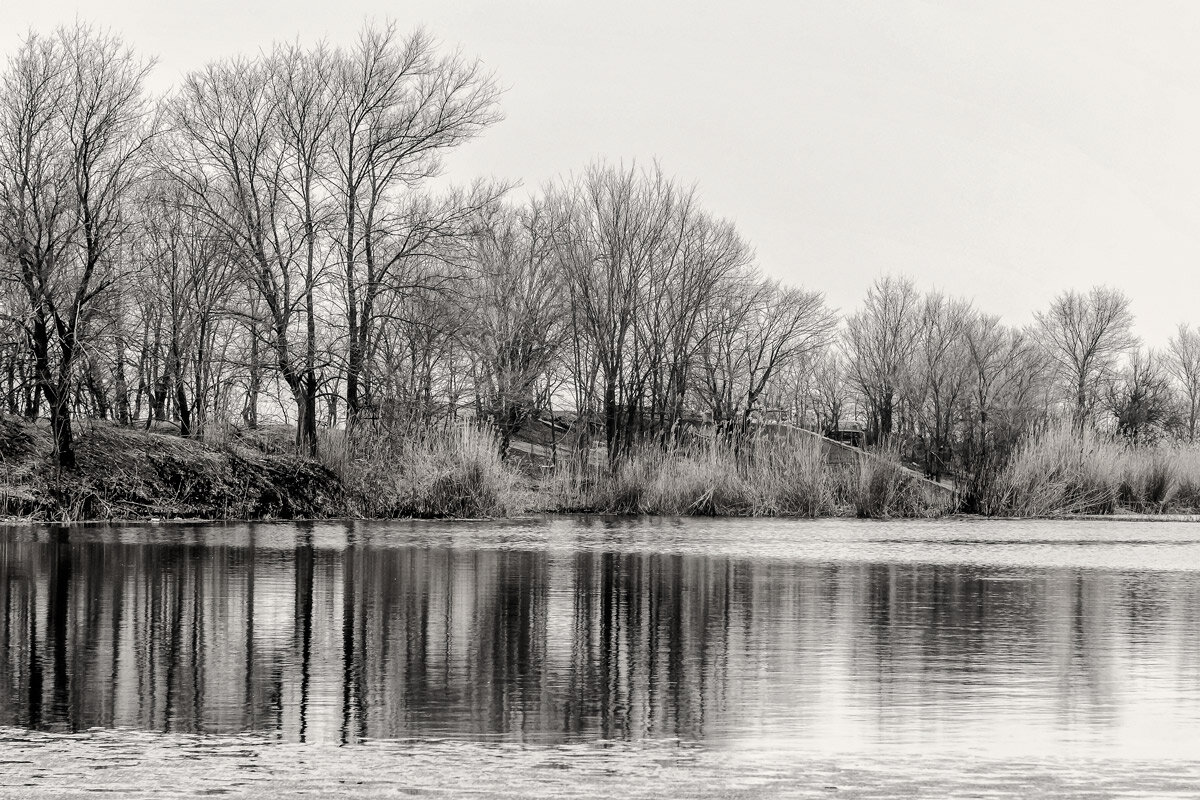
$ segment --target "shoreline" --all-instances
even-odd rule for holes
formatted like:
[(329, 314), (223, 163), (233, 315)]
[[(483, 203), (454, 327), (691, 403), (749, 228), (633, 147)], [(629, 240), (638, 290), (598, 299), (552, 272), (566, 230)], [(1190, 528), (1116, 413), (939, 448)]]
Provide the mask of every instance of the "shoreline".
[(999, 516), (954, 512), (939, 516), (874, 518), (857, 516), (853, 514), (808, 516), (779, 514), (775, 515), (682, 515), (643, 513), (620, 513), (582, 510), (578, 511), (560, 511), (491, 517), (426, 516), (422, 517), (357, 517), (353, 516), (237, 518), (205, 517), (173, 518), (86, 518), (63, 521), (6, 516), (0, 516), (0, 527), (39, 526), (138, 525), (219, 525), (367, 522), (486, 523), (588, 517), (618, 520), (657, 519), (760, 520), (789, 520), (815, 522), (826, 520), (858, 520), (865, 523), (906, 521), (911, 522), (986, 520), (1000, 522), (1088, 521), (1095, 522), (1153, 522), (1179, 524), (1200, 523), (1200, 513), (1172, 513), (1168, 514), (1130, 513), (1027, 516)]
[[(934, 486), (900, 464), (875, 457), (849, 465), (827, 462), (821, 446), (807, 439), (785, 447), (773, 442), (763, 463), (749, 467), (722, 451), (641, 452), (604, 474), (584, 474), (569, 466), (547, 473), (543, 463), (500, 459), (493, 440), (483, 432), (463, 430), (438, 440), (391, 442), (391, 449), (364, 459), (343, 443), (341, 450), (330, 449), (324, 460), (297, 456), (285, 431), (232, 434), (211, 442), (95, 421), (80, 430), (76, 470), (56, 470), (49, 461), (50, 441), (43, 425), (0, 414), (0, 525), (90, 522), (139, 524), (343, 520), (490, 520), (591, 515), (613, 518), (872, 519), (1089, 519), (1117, 521), (1200, 522), (1195, 489), (1171, 490), (1150, 499), (1114, 481), (1084, 486), (1092, 500), (1064, 506), (1078, 513), (981, 514), (960, 512), (957, 491), (944, 485)], [(1056, 507), (1042, 501), (1029, 509), (1045, 512)]]

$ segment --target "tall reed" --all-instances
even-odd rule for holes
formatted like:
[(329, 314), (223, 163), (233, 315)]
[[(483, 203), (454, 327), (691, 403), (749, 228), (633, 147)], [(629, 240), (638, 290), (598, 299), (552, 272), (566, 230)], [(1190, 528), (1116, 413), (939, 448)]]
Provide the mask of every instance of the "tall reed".
[(846, 473), (851, 482), (848, 493), (856, 516), (863, 518), (917, 517), (933, 516), (951, 510), (951, 498), (926, 483), (912, 472), (902, 467), (895, 451), (881, 450), (870, 457), (858, 458), (857, 469)]
[(489, 431), (471, 426), (429, 433), (420, 437), (364, 435), (326, 452), (336, 465), (349, 489), (351, 509), (363, 517), (457, 517), (461, 518), (504, 517), (523, 513), (536, 504), (527, 486), (527, 481), (514, 466), (501, 459), (495, 438)]
[(788, 515), (812, 517), (832, 515), (839, 511), (835, 492), (835, 468), (826, 463), (821, 438), (803, 435), (782, 440), (767, 440), (760, 443), (752, 463), (747, 465), (748, 480), (757, 493), (756, 512), (765, 515)]
[(1175, 491), (1171, 498), (1171, 506), (1173, 510), (1182, 511), (1200, 512), (1200, 445), (1182, 446), (1173, 450), (1171, 461), (1175, 471)]
[(731, 451), (719, 444), (703, 444), (687, 450), (664, 450), (651, 446), (642, 448), (597, 481), (585, 496), (585, 508), (608, 513), (625, 513), (679, 516), (684, 515), (704, 515), (713, 516), (753, 514), (754, 500), (751, 488), (739, 473)]
[(894, 455), (881, 457), (858, 453), (857, 464), (829, 464), (824, 449), (829, 446), (816, 436), (799, 435), (779, 438), (755, 438), (735, 446), (722, 440), (701, 440), (680, 448), (644, 447), (609, 472), (596, 472), (582, 480), (576, 470), (568, 480), (554, 475), (542, 484), (558, 494), (552, 507), (603, 512), (668, 515), (757, 516), (928, 516), (948, 511), (949, 494), (933, 490), (917, 476), (900, 466)]
[(1000, 470), (981, 497), (981, 509), (988, 515), (1023, 517), (1109, 513), (1116, 507), (1122, 474), (1120, 447), (1089, 429), (1081, 431), (1065, 424), (1050, 429), (1039, 436), (1029, 436), (1018, 446), (1009, 462)]
[(1065, 424), (1024, 439), (1006, 465), (1001, 468), (982, 494), (980, 510), (989, 515), (1028, 517), (1082, 514), (1107, 514), (1121, 509), (1141, 513), (1192, 512), (1200, 510), (1200, 447), (1177, 445), (1131, 447), (1089, 428), (1081, 432)]

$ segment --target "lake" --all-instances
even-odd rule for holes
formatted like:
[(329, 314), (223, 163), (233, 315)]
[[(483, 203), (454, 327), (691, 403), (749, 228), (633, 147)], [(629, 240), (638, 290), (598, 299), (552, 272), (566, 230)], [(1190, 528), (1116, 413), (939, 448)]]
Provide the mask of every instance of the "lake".
[(507, 522), (394, 522), (0, 527), (0, 795), (272, 796), (280, 791), (371, 797), (426, 795), (572, 797), (1194, 796), (1200, 793), (1200, 524), (1153, 521), (856, 521), (553, 518)]

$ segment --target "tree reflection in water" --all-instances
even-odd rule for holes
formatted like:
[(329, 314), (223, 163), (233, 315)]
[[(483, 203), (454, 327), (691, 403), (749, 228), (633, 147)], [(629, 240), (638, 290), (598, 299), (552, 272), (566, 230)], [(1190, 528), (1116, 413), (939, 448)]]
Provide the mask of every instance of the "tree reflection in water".
[(627, 740), (668, 737), (730, 743), (749, 737), (775, 737), (827, 747), (866, 742), (938, 745), (979, 733), (1026, 742), (1070, 740), (1107, 741), (1140, 735), (1130, 709), (1156, 715), (1162, 737), (1175, 735), (1200, 720), (1200, 589), (1193, 573), (1148, 573), (1074, 569), (1016, 570), (933, 564), (837, 564), (643, 552), (471, 549), (446, 546), (379, 546), (351, 523), (341, 547), (316, 546), (311, 524), (283, 529), (249, 525), (239, 540), (208, 545), (164, 536), (140, 541), (53, 529), (0, 542), (0, 725), (64, 731), (117, 726), (180, 732), (266, 731), (288, 740), (344, 741), (414, 737), (504, 738), (543, 743), (600, 738)]

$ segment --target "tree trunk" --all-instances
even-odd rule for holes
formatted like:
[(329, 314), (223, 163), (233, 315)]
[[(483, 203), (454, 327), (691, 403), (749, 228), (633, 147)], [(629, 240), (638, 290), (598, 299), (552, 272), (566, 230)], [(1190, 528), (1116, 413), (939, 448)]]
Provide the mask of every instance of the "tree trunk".
[(44, 386), (43, 391), (47, 398), (50, 409), (50, 419), (52, 435), (54, 444), (53, 459), (55, 466), (61, 469), (72, 470), (76, 469), (76, 457), (73, 447), (73, 433), (70, 406), (65, 396)]
[(618, 447), (618, 413), (616, 397), (616, 377), (605, 373), (604, 410), (606, 441), (608, 452), (608, 459), (610, 466), (616, 464), (619, 456)]
[(261, 383), (261, 369), (259, 363), (259, 346), (257, 326), (257, 322), (252, 322), (250, 326), (250, 358), (244, 419), (249, 429), (254, 431), (258, 426), (258, 417), (257, 413)]

